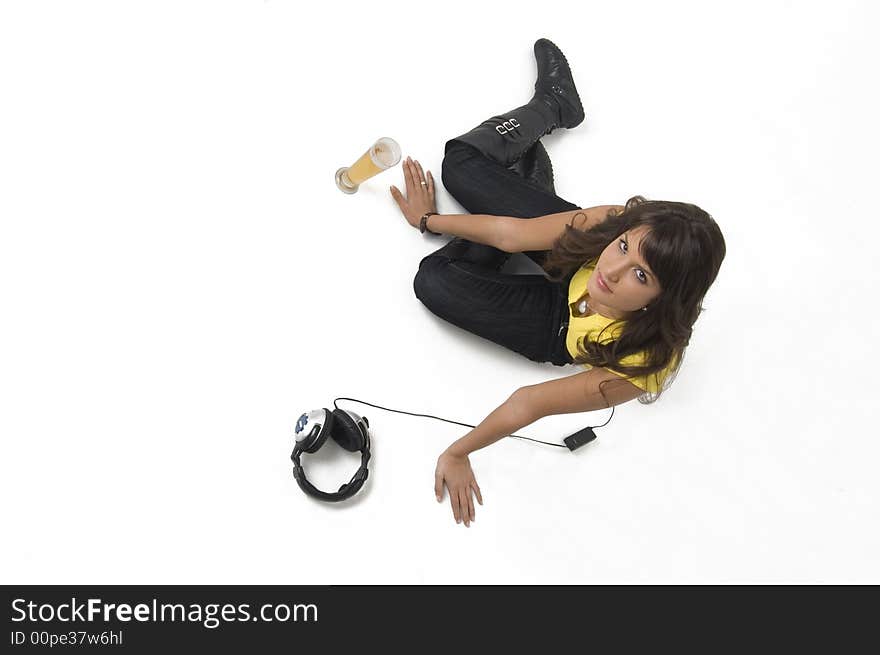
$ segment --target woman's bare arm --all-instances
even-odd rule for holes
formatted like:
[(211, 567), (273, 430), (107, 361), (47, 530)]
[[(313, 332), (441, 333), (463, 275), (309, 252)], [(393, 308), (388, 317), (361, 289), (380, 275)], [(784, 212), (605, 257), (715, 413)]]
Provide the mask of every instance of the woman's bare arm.
[(504, 217), (499, 228), (502, 241), (498, 247), (506, 252), (520, 252), (550, 250), (557, 238), (563, 234), (565, 225), (569, 224), (578, 229), (587, 230), (606, 219), (609, 210), (616, 207), (622, 210), (624, 206), (614, 205), (603, 205), (590, 208), (573, 210), (527, 219)]
[(563, 232), (565, 224), (570, 224), (579, 229), (586, 230), (605, 219), (609, 210), (615, 207), (624, 208), (618, 205), (605, 205), (584, 209), (579, 209), (527, 219), (505, 216), (481, 214), (465, 214), (457, 215), (439, 214), (428, 217), (427, 226), (431, 231), (461, 237), (479, 243), (489, 245), (510, 253), (550, 249), (555, 241)]
[(645, 393), (641, 388), (607, 369), (597, 367), (580, 373), (521, 388), (519, 392), (526, 412), (534, 420), (546, 416), (596, 410), (618, 405), (634, 399)]
[(505, 220), (515, 220), (509, 217), (481, 214), (465, 214), (459, 215), (438, 214), (428, 217), (426, 224), (428, 229), (435, 232), (461, 237), (471, 241), (496, 247), (500, 247), (502, 240), (501, 231)]
[(447, 451), (460, 456), (466, 455), (489, 445), (527, 425), (534, 421), (530, 416), (522, 394), (522, 388), (512, 394), (508, 399), (494, 410), (480, 423), (468, 433), (448, 447)]
[[(546, 416), (558, 414), (591, 411), (606, 408), (629, 401), (644, 393), (639, 387), (615, 374), (602, 368), (595, 368), (587, 371), (535, 385), (526, 386), (516, 390), (508, 399), (470, 432), (448, 447), (447, 451), (459, 456), (466, 455), (489, 445)], [(598, 387), (604, 382), (602, 389), (608, 401), (603, 396)]]
[[(475, 518), (473, 493), (481, 505), (483, 501), (469, 459), (469, 453), (489, 445), (544, 416), (556, 414), (596, 410), (625, 402), (643, 393), (638, 387), (605, 369), (595, 368), (589, 371), (536, 385), (520, 388), (469, 433), (451, 445), (439, 456), (434, 478), (434, 489), (438, 502), (442, 500), (443, 487), (448, 488), (451, 508), (456, 522), (464, 520), (467, 527)], [(607, 381), (605, 390), (605, 397), (600, 393), (599, 385)]]

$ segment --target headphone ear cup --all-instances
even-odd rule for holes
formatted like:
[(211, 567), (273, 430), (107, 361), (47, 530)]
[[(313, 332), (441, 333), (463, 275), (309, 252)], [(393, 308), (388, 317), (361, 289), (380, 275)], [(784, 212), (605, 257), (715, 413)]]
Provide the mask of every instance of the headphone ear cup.
[(351, 452), (357, 452), (362, 450), (365, 442), (363, 434), (351, 416), (343, 410), (339, 409), (334, 409), (334, 424), (335, 428), (331, 434), (334, 440), (344, 449)]
[(303, 447), (303, 451), (307, 453), (314, 453), (322, 447), (326, 441), (328, 437), (334, 431), (336, 422), (332, 413), (325, 408), (324, 410), (325, 416), (325, 420), (320, 430), (313, 443)]

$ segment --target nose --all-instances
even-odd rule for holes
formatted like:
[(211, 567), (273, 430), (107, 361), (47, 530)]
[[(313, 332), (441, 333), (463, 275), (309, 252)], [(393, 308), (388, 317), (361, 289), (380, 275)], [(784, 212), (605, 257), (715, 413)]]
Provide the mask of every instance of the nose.
[(611, 265), (602, 270), (603, 276), (610, 282), (617, 283), (622, 273), (629, 264), (620, 263), (615, 265)]

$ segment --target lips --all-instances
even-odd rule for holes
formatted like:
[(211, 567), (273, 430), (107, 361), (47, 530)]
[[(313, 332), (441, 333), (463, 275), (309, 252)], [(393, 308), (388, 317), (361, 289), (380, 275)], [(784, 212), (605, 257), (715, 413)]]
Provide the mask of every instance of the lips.
[(597, 270), (597, 282), (601, 289), (609, 293), (612, 293), (610, 289), (601, 274)]

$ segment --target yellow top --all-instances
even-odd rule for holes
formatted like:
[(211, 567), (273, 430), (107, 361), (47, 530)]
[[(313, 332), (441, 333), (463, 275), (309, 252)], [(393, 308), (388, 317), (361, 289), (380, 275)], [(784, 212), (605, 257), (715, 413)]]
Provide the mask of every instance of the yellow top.
[[(586, 316), (576, 315), (571, 308), (586, 292), (587, 282), (595, 267), (595, 259), (581, 267), (571, 279), (568, 290), (569, 312), (569, 323), (566, 341), (567, 350), (573, 358), (578, 356), (578, 342), (583, 338), (596, 342), (604, 328), (600, 343), (608, 343), (618, 337), (626, 321), (620, 321), (612, 328), (604, 329), (616, 320), (596, 313)], [(675, 358), (666, 368), (653, 375), (634, 377), (628, 380), (643, 390), (655, 393), (660, 389), (663, 381), (675, 363)], [(620, 361), (623, 366), (640, 366), (645, 364), (646, 353), (642, 351), (623, 357)], [(605, 369), (622, 377), (627, 377), (622, 373), (607, 368)], [(585, 369), (592, 369), (590, 364), (582, 364)]]

